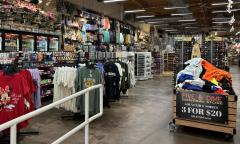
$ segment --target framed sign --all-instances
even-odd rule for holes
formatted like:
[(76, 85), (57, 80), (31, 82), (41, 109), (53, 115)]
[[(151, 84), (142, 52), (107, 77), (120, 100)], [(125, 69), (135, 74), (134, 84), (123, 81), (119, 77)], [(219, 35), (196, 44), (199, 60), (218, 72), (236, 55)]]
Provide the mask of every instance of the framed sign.
[(217, 123), (223, 124), (227, 124), (228, 122), (228, 97), (224, 95), (215, 94), (211, 93), (198, 92), (184, 91), (178, 91), (176, 97), (176, 114), (178, 118), (189, 119), (203, 121)]

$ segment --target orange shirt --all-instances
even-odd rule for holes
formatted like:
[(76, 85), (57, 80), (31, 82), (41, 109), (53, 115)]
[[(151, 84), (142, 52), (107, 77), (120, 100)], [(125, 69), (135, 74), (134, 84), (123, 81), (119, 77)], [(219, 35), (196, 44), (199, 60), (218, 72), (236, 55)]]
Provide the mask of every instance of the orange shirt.
[(202, 63), (203, 68), (206, 70), (205, 74), (204, 74), (202, 79), (210, 81), (214, 78), (219, 82), (220, 81), (224, 78), (226, 78), (230, 83), (231, 85), (232, 83), (232, 78), (230, 73), (223, 70), (217, 68), (207, 61), (205, 60), (203, 60)]

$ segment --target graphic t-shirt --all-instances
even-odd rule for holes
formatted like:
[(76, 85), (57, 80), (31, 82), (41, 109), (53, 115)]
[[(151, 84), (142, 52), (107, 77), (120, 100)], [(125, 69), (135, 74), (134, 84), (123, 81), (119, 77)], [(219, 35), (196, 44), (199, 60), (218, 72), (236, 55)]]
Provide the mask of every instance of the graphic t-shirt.
[[(25, 114), (31, 111), (32, 107), (31, 100), (29, 102), (29, 98), (31, 95), (31, 90), (29, 87), (27, 80), (25, 78), (27, 77), (22, 73), (17, 73), (17, 74), (10, 76), (4, 75), (0, 75), (0, 124), (2, 124)], [(27, 126), (28, 122), (24, 121), (18, 125), (18, 128), (22, 128)]]
[[(97, 69), (93, 68), (93, 69), (85, 67), (83, 67), (79, 69), (78, 70), (77, 74), (78, 73), (76, 85), (77, 86), (76, 90), (79, 91), (83, 90), (90, 87), (98, 84), (102, 84), (102, 76), (101, 72)], [(100, 99), (99, 98), (99, 93), (100, 95), (99, 89), (88, 92), (90, 93), (89, 94), (89, 114), (92, 115), (93, 115), (99, 112), (99, 103)], [(85, 97), (83, 96), (79, 97), (78, 97), (76, 101), (76, 106), (80, 111), (82, 113), (86, 112), (85, 111)]]

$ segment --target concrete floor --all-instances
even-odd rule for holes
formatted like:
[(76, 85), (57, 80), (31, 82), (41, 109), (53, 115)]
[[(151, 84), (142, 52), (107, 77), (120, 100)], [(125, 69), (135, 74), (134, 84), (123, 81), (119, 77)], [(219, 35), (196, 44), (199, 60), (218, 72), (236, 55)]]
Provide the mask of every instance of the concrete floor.
[[(153, 80), (138, 82), (136, 88), (132, 89), (129, 94), (129, 98), (116, 103), (112, 103), (110, 109), (106, 108), (104, 110), (104, 115), (90, 125), (90, 143), (93, 144), (194, 144), (239, 144), (240, 142), (239, 130), (240, 122), (237, 123), (237, 134), (231, 142), (224, 142), (224, 135), (218, 133), (207, 131), (190, 128), (180, 128), (174, 133), (169, 132), (168, 124), (171, 120), (172, 110), (172, 77), (162, 77)], [(22, 138), (21, 144), (46, 144), (50, 143), (80, 123), (81, 123), (81, 119), (73, 120), (64, 120), (60, 118), (65, 112), (61, 110), (54, 109), (37, 117), (32, 120), (32, 124), (30, 129), (40, 131), (40, 135), (36, 136), (30, 136)], [(232, 70), (234, 81), (235, 91), (240, 95), (240, 69), (237, 67), (233, 67)], [(66, 144), (82, 144), (84, 139), (83, 132), (79, 132), (63, 143)], [(238, 121), (240, 117), (238, 112)]]

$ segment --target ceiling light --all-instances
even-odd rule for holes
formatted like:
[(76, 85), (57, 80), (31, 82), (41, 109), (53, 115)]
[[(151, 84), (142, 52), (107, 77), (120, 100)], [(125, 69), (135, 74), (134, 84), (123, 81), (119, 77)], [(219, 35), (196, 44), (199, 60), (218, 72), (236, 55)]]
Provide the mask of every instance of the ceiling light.
[(198, 27), (184, 27), (187, 29), (196, 28), (200, 28)]
[[(230, 4), (226, 2), (227, 3), (222, 2), (224, 3), (213, 3), (210, 5), (215, 6), (226, 5)], [(232, 4), (239, 4), (240, 2), (235, 2)]]
[(183, 19), (181, 20), (177, 20), (180, 22), (190, 22), (188, 21), (192, 22), (190, 21), (196, 21), (196, 19), (191, 19), (187, 20)]
[(176, 14), (171, 14), (171, 16), (179, 16), (192, 15), (192, 13), (174, 13)]
[[(215, 11), (212, 11), (212, 13), (224, 13), (229, 11), (226, 10), (219, 10)], [(240, 11), (240, 9), (231, 9), (231, 12)]]
[(104, 3), (108, 3), (119, 2), (128, 1), (126, 0), (105, 0)]
[(212, 18), (212, 20), (224, 20), (229, 19), (231, 18)]
[(170, 29), (168, 29), (164, 31), (170, 32), (174, 32), (178, 30)]
[(145, 12), (147, 10), (141, 9), (137, 10), (129, 10), (124, 12), (127, 13), (134, 13), (141, 12)]
[(153, 22), (147, 22), (150, 24), (161, 23), (163, 21), (155, 21)]
[(164, 7), (165, 10), (178, 9), (184, 9), (189, 7), (187, 6), (174, 6), (172, 7)]
[(225, 23), (229, 23), (229, 21), (220, 21), (218, 22), (213, 22), (211, 23), (220, 24)]
[(136, 18), (148, 18), (155, 17), (155, 15), (144, 15), (140, 16), (136, 16)]

